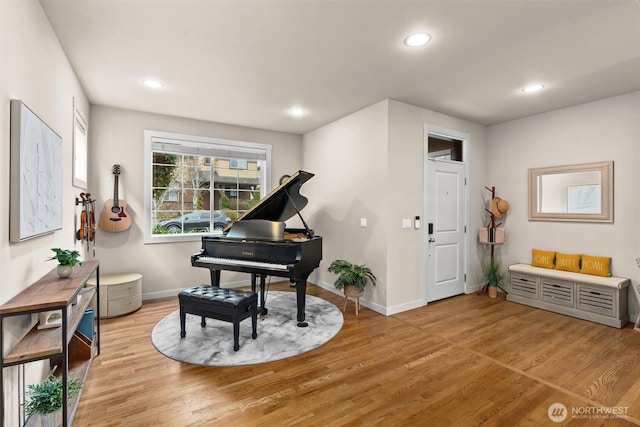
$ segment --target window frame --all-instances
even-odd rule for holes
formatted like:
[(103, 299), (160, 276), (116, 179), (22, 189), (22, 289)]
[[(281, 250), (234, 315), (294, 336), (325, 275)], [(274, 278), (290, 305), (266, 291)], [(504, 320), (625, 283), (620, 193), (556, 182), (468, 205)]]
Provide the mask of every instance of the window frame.
[(153, 170), (153, 162), (154, 142), (159, 140), (170, 141), (170, 145), (175, 147), (175, 151), (161, 150), (175, 154), (185, 154), (187, 149), (195, 148), (201, 151), (200, 155), (215, 158), (224, 158), (224, 156), (207, 154), (207, 150), (212, 152), (222, 150), (240, 153), (254, 154), (258, 153), (266, 158), (259, 160), (265, 163), (260, 175), (261, 185), (261, 198), (271, 191), (271, 154), (272, 146), (268, 144), (216, 138), (174, 133), (152, 130), (144, 130), (144, 203), (143, 226), (143, 244), (150, 244), (195, 241), (200, 241), (203, 235), (216, 235), (220, 232), (175, 234), (161, 234), (153, 235), (152, 230), (153, 223), (152, 200)]
[(88, 129), (87, 122), (79, 111), (74, 106), (74, 122), (73, 145), (73, 162), (72, 166), (73, 174), (73, 186), (87, 190), (88, 172), (88, 163), (87, 159), (88, 145)]

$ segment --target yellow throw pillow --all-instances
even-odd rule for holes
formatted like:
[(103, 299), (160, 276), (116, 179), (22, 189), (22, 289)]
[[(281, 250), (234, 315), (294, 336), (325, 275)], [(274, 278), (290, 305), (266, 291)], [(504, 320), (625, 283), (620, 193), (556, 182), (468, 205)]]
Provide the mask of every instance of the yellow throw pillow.
[(567, 254), (557, 253), (556, 256), (555, 269), (560, 270), (574, 272), (580, 272), (580, 268), (581, 254)]
[(547, 268), (554, 269), (554, 261), (556, 253), (555, 251), (545, 251), (534, 249), (532, 251), (532, 266)]
[(587, 255), (583, 255), (582, 258), (581, 269), (581, 273), (601, 276), (605, 277), (609, 277), (611, 275), (610, 270), (611, 257), (596, 257)]

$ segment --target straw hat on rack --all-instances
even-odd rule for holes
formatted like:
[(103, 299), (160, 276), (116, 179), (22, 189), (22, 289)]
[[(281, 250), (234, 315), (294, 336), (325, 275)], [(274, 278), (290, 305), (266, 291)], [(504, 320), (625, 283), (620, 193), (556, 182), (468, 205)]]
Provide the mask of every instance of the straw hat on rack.
[(498, 219), (503, 219), (507, 212), (509, 208), (509, 203), (505, 200), (498, 197), (494, 197), (491, 202), (491, 213)]

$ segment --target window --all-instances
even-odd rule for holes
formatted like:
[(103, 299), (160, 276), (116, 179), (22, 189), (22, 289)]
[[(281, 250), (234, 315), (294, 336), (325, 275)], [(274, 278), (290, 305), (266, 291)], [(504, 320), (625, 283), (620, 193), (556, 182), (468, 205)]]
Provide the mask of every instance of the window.
[(145, 202), (144, 229), (145, 243), (156, 243), (176, 241), (198, 240), (203, 233), (221, 233), (226, 226), (249, 209), (268, 192), (271, 145), (234, 141), (145, 130)]
[(248, 168), (248, 164), (247, 160), (239, 159), (230, 159), (230, 168), (233, 169), (241, 169), (245, 170)]
[(428, 158), (430, 159), (439, 160), (456, 161), (463, 162), (463, 144), (462, 140), (456, 139), (450, 137), (429, 132), (428, 137)]
[(167, 191), (165, 197), (165, 201), (169, 201), (176, 202), (179, 200), (179, 196), (180, 190), (177, 184), (178, 183), (170, 183), (167, 189)]
[(74, 116), (73, 153), (73, 185), (80, 188), (85, 189), (87, 188), (87, 177), (88, 173), (87, 158), (87, 123), (78, 110), (74, 108)]

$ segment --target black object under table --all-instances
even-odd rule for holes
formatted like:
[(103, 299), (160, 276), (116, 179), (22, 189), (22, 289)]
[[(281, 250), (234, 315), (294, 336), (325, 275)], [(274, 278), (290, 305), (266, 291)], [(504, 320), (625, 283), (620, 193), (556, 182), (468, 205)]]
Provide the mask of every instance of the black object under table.
[(248, 317), (252, 317), (252, 338), (257, 339), (257, 306), (258, 300), (256, 292), (251, 292), (217, 287), (209, 285), (201, 285), (179, 292), (181, 338), (186, 337), (186, 317), (187, 313), (201, 316), (201, 326), (206, 327), (206, 317), (233, 323), (234, 351), (239, 351), (239, 323)]

